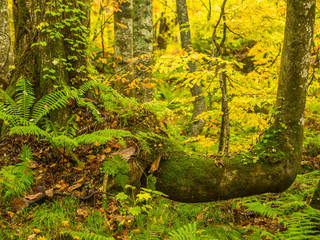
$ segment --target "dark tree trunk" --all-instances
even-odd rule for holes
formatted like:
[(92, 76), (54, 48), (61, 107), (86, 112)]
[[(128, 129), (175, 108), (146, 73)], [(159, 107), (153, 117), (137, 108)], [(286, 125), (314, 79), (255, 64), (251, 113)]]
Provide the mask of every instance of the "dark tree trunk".
[(315, 190), (314, 193), (312, 200), (310, 204), (310, 206), (316, 209), (320, 210), (320, 181), (319, 181)]
[[(23, 77), (27, 78), (34, 86), (37, 99), (54, 90), (54, 86), (61, 87), (71, 85), (71, 79), (75, 85), (81, 78), (86, 77), (86, 54), (88, 31), (86, 27), (89, 23), (88, 14), (88, 6), (78, 1), (57, 0), (48, 2), (43, 0), (34, 0), (30, 1), (22, 0), (15, 0), (13, 3), (13, 13), (15, 29), (15, 47), (14, 51), (15, 57), (15, 69), (10, 87), (14, 88), (15, 83), (18, 78)], [(70, 112), (67, 108), (62, 111), (52, 113), (52, 118), (63, 125), (69, 117)]]
[(264, 141), (258, 142), (253, 151), (243, 154), (233, 155), (229, 159), (225, 158), (222, 165), (212, 159), (197, 155), (185, 156), (185, 154), (177, 151), (171, 152), (170, 160), (162, 161), (157, 175), (157, 189), (169, 195), (172, 199), (185, 202), (198, 202), (219, 200), (240, 197), (269, 192), (281, 192), (288, 188), (292, 183), (297, 175), (300, 164), (303, 137), (304, 113), (308, 75), (311, 51), (315, 14), (315, 0), (288, 0), (287, 15), (278, 89), (277, 102), (278, 113), (275, 117), (275, 123), (264, 136)]
[(158, 38), (157, 36), (158, 48), (161, 50), (165, 50), (167, 47), (166, 35), (169, 29), (169, 27), (167, 23), (167, 18), (165, 16), (161, 16), (159, 28)]
[[(205, 124), (205, 119), (198, 119), (197, 116), (206, 111), (206, 106), (202, 86), (195, 83), (191, 90), (192, 96), (195, 97), (194, 103), (194, 107), (191, 125), (190, 126), (190, 134), (195, 136), (200, 134)], [(191, 48), (192, 46), (190, 28), (186, 0), (176, 0), (176, 3), (178, 18), (180, 29), (181, 46), (189, 52), (191, 52)], [(196, 62), (188, 62), (189, 70), (191, 73), (197, 71)]]

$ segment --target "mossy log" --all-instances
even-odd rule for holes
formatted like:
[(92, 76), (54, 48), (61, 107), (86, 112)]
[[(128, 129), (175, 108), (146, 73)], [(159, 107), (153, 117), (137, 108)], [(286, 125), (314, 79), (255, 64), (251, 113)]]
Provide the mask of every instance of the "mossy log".
[[(161, 167), (156, 175), (158, 179), (157, 184), (157, 189), (167, 194), (171, 199), (183, 202), (205, 202), (228, 199), (253, 195), (268, 192), (273, 192), (275, 193), (283, 191), (291, 185), (296, 176), (298, 168), (293, 160), (289, 157), (276, 163), (267, 163), (263, 161), (256, 163), (245, 163), (240, 160), (230, 159), (224, 166), (217, 163), (214, 159), (196, 155), (186, 156), (177, 154), (169, 160), (161, 162)], [(240, 159), (241, 155), (236, 156)]]

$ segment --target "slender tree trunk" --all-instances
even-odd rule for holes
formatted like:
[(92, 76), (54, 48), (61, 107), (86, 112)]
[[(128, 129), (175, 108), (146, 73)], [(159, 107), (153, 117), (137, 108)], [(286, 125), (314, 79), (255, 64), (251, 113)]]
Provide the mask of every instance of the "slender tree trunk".
[(167, 47), (167, 41), (166, 36), (169, 29), (169, 27), (167, 21), (167, 17), (162, 15), (166, 14), (163, 12), (161, 17), (159, 27), (159, 31), (157, 39), (158, 47), (161, 50), (165, 50)]
[(11, 39), (9, 23), (8, 10), (8, 1), (6, 0), (0, 0), (0, 54), (0, 86), (1, 88), (5, 88), (9, 85), (9, 81), (7, 77), (7, 75), (9, 71), (9, 65), (13, 64), (13, 58), (11, 44)]
[[(192, 118), (192, 122), (190, 126), (190, 134), (195, 136), (200, 134), (205, 124), (205, 119), (198, 119), (198, 115), (206, 111), (205, 99), (203, 94), (203, 90), (201, 85), (195, 84), (191, 90), (192, 96), (195, 97), (193, 114)], [(176, 0), (176, 4), (179, 23), (180, 28), (181, 46), (189, 52), (191, 52), (191, 48), (192, 46), (190, 29), (189, 22), (186, 0)], [(188, 63), (190, 73), (197, 71), (196, 63), (191, 61)]]
[(169, 195), (171, 199), (186, 202), (198, 202), (219, 200), (240, 197), (269, 192), (282, 192), (292, 184), (297, 174), (300, 165), (303, 136), (304, 113), (309, 66), (310, 62), (315, 13), (315, 0), (288, 0), (284, 44), (281, 61), (277, 100), (277, 108), (279, 113), (275, 116), (275, 123), (264, 136), (264, 141), (258, 142), (251, 152), (235, 154), (228, 159), (224, 159), (220, 165), (212, 159), (197, 155), (191, 155), (187, 156), (183, 153), (178, 151), (170, 152), (171, 159), (161, 161), (157, 177), (157, 189)]
[(152, 57), (153, 49), (153, 9), (152, 0), (133, 0), (133, 10), (134, 14), (133, 21), (133, 55), (135, 59), (137, 59), (134, 63), (134, 76), (138, 86), (134, 88), (133, 95), (135, 97), (141, 102), (150, 102), (153, 98), (153, 89), (150, 84), (152, 83), (152, 74), (151, 67), (153, 63)]
[(222, 101), (221, 108), (223, 113), (221, 121), (221, 127), (218, 152), (220, 153), (223, 151), (225, 155), (228, 154), (229, 145), (230, 133), (229, 111), (227, 95), (226, 75), (225, 72), (220, 72), (219, 75), (220, 88), (222, 92)]
[(115, 73), (117, 80), (115, 84), (115, 88), (120, 92), (125, 93), (125, 88), (132, 82), (133, 78), (133, 66), (132, 62), (133, 58), (133, 17), (132, 0), (128, 0), (120, 3), (119, 8), (121, 10), (114, 13), (114, 44), (115, 68)]
[[(227, 89), (226, 74), (223, 70), (219, 74), (219, 79), (220, 87), (222, 94), (222, 102), (221, 107), (223, 114), (221, 122), (220, 132), (219, 145), (218, 152), (220, 153), (224, 150), (224, 155), (228, 154), (230, 134), (229, 108), (228, 106)], [(212, 36), (212, 47), (213, 45), (212, 53), (212, 57), (216, 57), (217, 52), (217, 56), (222, 58), (222, 50), (226, 37), (226, 33), (227, 29), (225, 13), (225, 7), (227, 0), (224, 0), (221, 7), (221, 11), (219, 19), (214, 29)], [(223, 19), (223, 35), (220, 44), (217, 43), (216, 38), (216, 31), (220, 23), (221, 19)], [(225, 64), (220, 64), (218, 69), (225, 67)], [(211, 63), (210, 68), (211, 70)]]

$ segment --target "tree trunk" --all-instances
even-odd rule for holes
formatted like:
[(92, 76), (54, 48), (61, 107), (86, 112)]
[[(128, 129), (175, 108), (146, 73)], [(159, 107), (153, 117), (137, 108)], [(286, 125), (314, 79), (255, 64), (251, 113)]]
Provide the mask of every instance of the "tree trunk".
[(6, 88), (9, 84), (9, 82), (7, 78), (7, 75), (9, 71), (9, 65), (13, 64), (13, 58), (11, 46), (11, 39), (9, 23), (8, 10), (8, 1), (6, 0), (0, 0), (0, 54), (0, 87), (2, 88)]
[[(203, 94), (203, 90), (201, 85), (195, 84), (191, 90), (192, 96), (195, 97), (194, 103), (194, 107), (191, 125), (190, 126), (190, 135), (196, 136), (200, 134), (205, 124), (205, 119), (198, 119), (197, 116), (206, 111), (205, 99)], [(182, 48), (186, 49), (188, 53), (191, 52), (191, 48), (192, 46), (190, 29), (189, 22), (186, 0), (176, 0), (176, 5), (180, 29), (180, 33), (181, 43)], [(189, 70), (191, 73), (197, 71), (196, 63), (192, 61), (188, 62)]]
[(220, 200), (241, 197), (269, 192), (281, 192), (288, 188), (292, 183), (297, 175), (300, 164), (303, 137), (304, 113), (309, 66), (310, 60), (315, 14), (315, 0), (288, 0), (284, 44), (281, 62), (277, 102), (278, 113), (275, 117), (275, 123), (264, 135), (263, 141), (257, 143), (252, 151), (231, 156), (230, 158), (216, 159), (209, 158), (194, 154), (187, 156), (183, 153), (176, 151), (170, 153), (171, 159), (161, 161), (157, 177), (157, 189), (169, 195), (170, 199), (186, 202), (198, 202)]
[(161, 50), (166, 50), (167, 46), (167, 38), (166, 36), (169, 30), (169, 27), (167, 21), (167, 17), (162, 15), (166, 14), (163, 12), (161, 17), (159, 27), (159, 31), (157, 39), (158, 47)]
[(138, 86), (134, 88), (133, 95), (135, 97), (141, 102), (148, 102), (153, 100), (153, 88), (151, 88), (150, 84), (152, 81), (152, 74), (151, 67), (153, 63), (152, 57), (153, 49), (153, 9), (152, 0), (133, 0), (133, 10), (134, 14), (133, 23), (133, 56), (137, 59), (134, 63), (134, 76)]
[(319, 181), (314, 192), (314, 194), (312, 200), (310, 204), (310, 206), (316, 209), (320, 210), (320, 181)]
[[(71, 79), (75, 85), (81, 78), (86, 77), (86, 54), (88, 31), (86, 27), (89, 23), (88, 16), (88, 6), (78, 1), (57, 0), (48, 2), (41, 0), (34, 0), (30, 1), (22, 0), (15, 0), (13, 3), (13, 13), (15, 28), (15, 69), (11, 83), (13, 89), (17, 78), (24, 77), (34, 84), (36, 98), (39, 99), (46, 94), (50, 93), (56, 87), (71, 86)], [(68, 120), (70, 114), (70, 110), (66, 108), (63, 110), (53, 112), (51, 117), (62, 125)]]
[(132, 64), (133, 56), (133, 17), (132, 0), (128, 0), (120, 3), (119, 6), (120, 11), (114, 12), (114, 48), (115, 66), (115, 70), (116, 80), (115, 87), (119, 92), (125, 93), (125, 88), (132, 82), (133, 78), (133, 68)]

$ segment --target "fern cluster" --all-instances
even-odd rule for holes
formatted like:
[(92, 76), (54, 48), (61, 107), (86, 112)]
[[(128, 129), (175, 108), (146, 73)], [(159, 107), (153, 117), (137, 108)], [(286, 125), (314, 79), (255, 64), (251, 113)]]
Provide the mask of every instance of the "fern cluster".
[[(39, 127), (38, 124), (41, 119), (51, 111), (61, 108), (67, 105), (69, 96), (71, 92), (67, 88), (60, 90), (56, 91), (46, 95), (37, 102), (35, 96), (34, 91), (32, 85), (28, 80), (24, 78), (20, 78), (17, 82), (16, 86), (16, 90), (14, 98), (8, 95), (4, 90), (0, 90), (1, 97), (2, 101), (0, 101), (0, 119), (4, 121), (4, 126), (8, 126), (10, 130), (10, 134), (14, 134), (25, 135), (30, 134), (32, 135), (48, 137), (48, 133)], [(5, 130), (7, 129), (2, 129), (2, 134)]]
[(112, 158), (107, 158), (103, 163), (103, 165), (102, 172), (109, 175), (110, 176), (115, 179), (115, 182), (121, 186), (124, 190), (126, 184), (129, 182), (128, 171), (129, 173), (129, 163), (119, 155), (114, 155), (114, 157)]
[(89, 240), (114, 240), (114, 238), (112, 237), (107, 237), (99, 234), (93, 233), (84, 232), (76, 231), (64, 231), (60, 233), (60, 237), (57, 239), (68, 239)]
[(262, 204), (260, 199), (254, 198), (244, 203), (244, 206), (247, 206), (249, 211), (253, 211), (272, 219), (278, 218), (278, 223), (282, 222), (287, 229), (287, 231), (277, 232), (273, 234), (263, 230), (261, 230), (261, 236), (272, 237), (272, 239), (318, 239), (317, 237), (320, 233), (320, 211), (314, 209), (301, 200), (300, 196), (288, 194), (288, 196), (277, 200), (267, 202), (264, 204)]
[(0, 194), (2, 197), (0, 201), (5, 202), (15, 197), (19, 196), (28, 189), (30, 188), (33, 182), (33, 178), (32, 171), (29, 167), (29, 163), (32, 159), (32, 153), (30, 149), (25, 145), (22, 149), (22, 151), (18, 158), (23, 162), (14, 165), (4, 166), (0, 171)]

